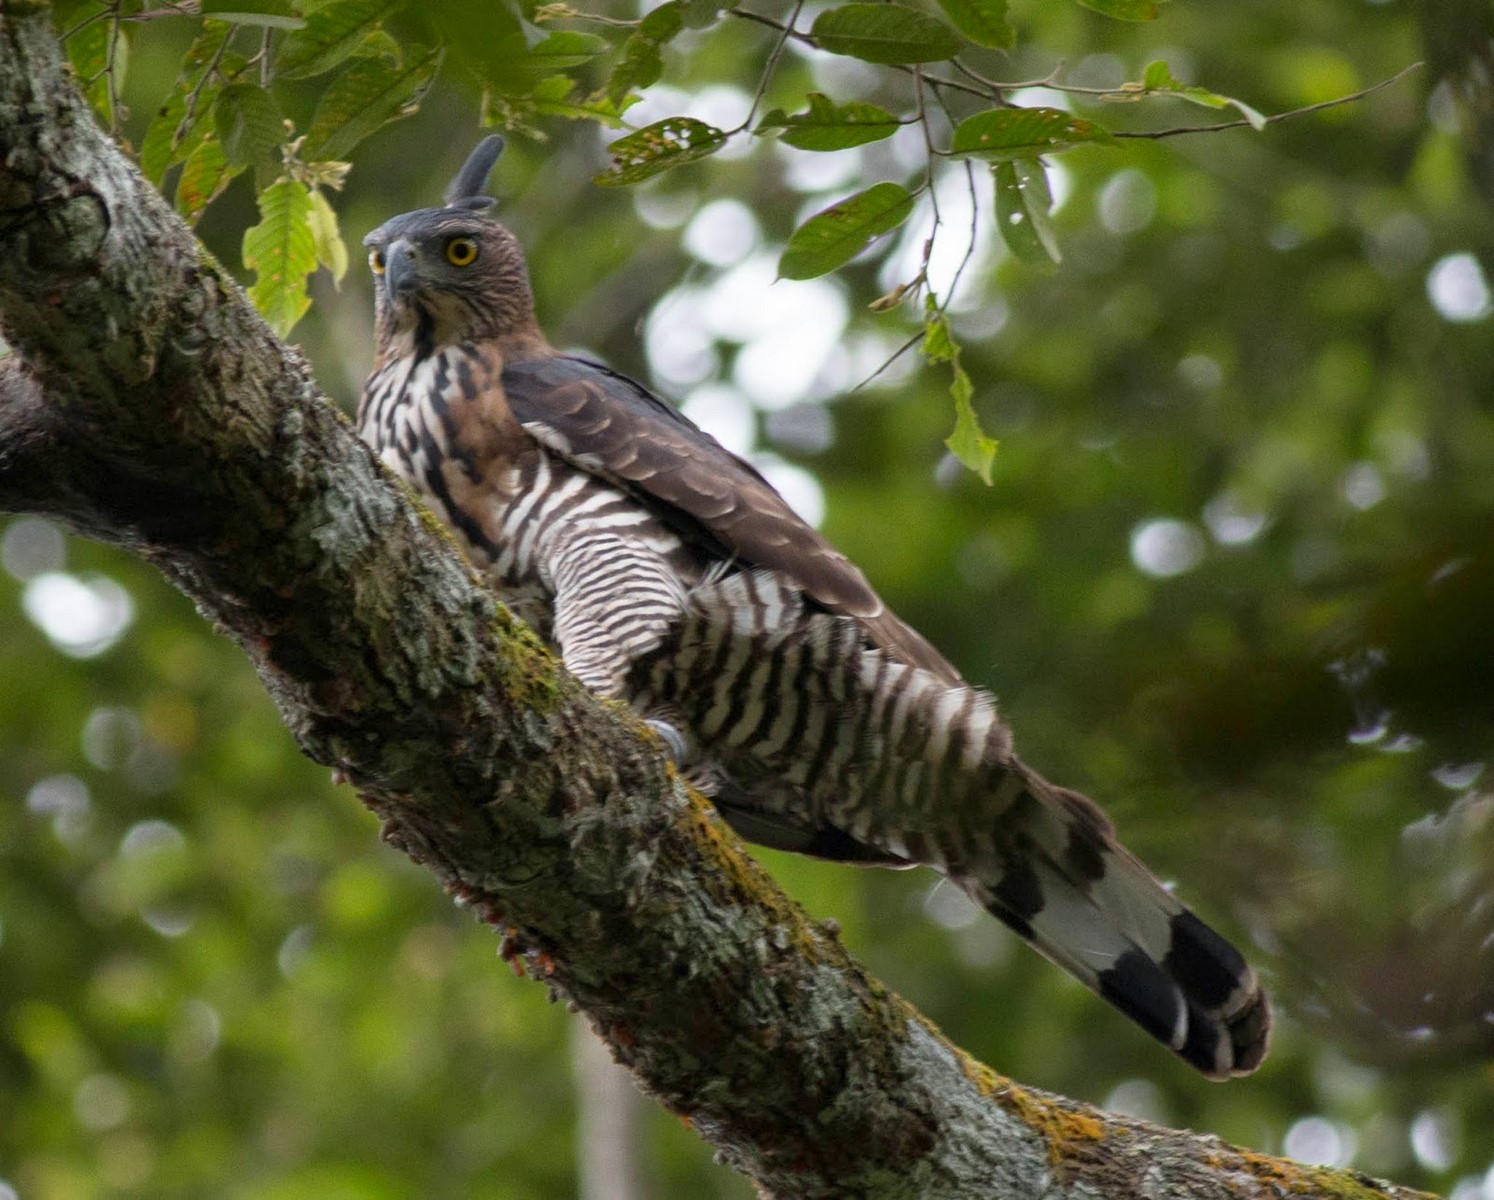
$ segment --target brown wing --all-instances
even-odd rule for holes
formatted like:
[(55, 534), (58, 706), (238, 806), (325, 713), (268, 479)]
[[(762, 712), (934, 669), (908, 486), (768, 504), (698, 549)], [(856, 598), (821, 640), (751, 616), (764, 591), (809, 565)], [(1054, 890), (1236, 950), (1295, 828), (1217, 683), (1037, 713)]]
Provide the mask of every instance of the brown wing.
[(794, 513), (771, 485), (753, 468), (641, 385), (594, 362), (563, 356), (504, 364), (501, 382), (514, 417), (543, 445), (576, 465), (626, 487), (667, 520), (684, 537), (713, 555), (782, 572), (824, 609), (857, 619), (869, 642), (952, 683), (960, 676), (930, 643), (887, 608), (855, 565)]

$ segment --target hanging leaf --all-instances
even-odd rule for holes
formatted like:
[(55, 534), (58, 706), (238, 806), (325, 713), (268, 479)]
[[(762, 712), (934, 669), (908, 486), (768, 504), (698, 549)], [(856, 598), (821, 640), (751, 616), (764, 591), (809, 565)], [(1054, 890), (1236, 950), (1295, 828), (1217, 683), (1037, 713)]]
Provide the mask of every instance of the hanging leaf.
[(1080, 5), (1115, 19), (1135, 22), (1155, 20), (1160, 14), (1161, 0), (1077, 0)]
[(181, 216), (190, 223), (194, 223), (204, 210), (242, 169), (229, 165), (216, 138), (208, 137), (197, 146), (185, 161), (177, 184), (176, 207)]
[(671, 168), (695, 161), (714, 153), (725, 144), (726, 136), (722, 131), (692, 118), (673, 117), (642, 128), (611, 143), (607, 148), (615, 166), (594, 178), (597, 184), (607, 186), (632, 184)]
[(258, 201), (260, 222), (246, 230), (243, 240), (242, 255), (245, 266), (256, 273), (256, 280), (249, 290), (250, 299), (279, 336), (285, 337), (310, 305), (305, 280), (318, 266), (316, 241), (312, 226), (314, 205), (308, 187), (283, 176), (260, 194)]
[(998, 226), (1005, 244), (1017, 258), (1031, 265), (1048, 267), (1061, 262), (1062, 258), (1050, 220), (1052, 201), (1044, 166), (1037, 160), (1001, 161), (993, 165)]
[(822, 50), (880, 64), (907, 64), (947, 60), (959, 51), (960, 40), (949, 27), (917, 10), (894, 3), (852, 3), (821, 12), (812, 26), (811, 37)]
[(305, 154), (312, 159), (345, 159), (362, 140), (386, 124), (412, 113), (437, 74), (443, 53), (439, 50), (415, 51), (407, 64), (396, 67), (379, 58), (360, 58), (347, 65), (321, 95), (306, 135)]
[(310, 194), (312, 207), (309, 220), (317, 262), (331, 273), (335, 285), (339, 285), (347, 270), (349, 262), (347, 247), (341, 236), (338, 219), (324, 193), (319, 188), (312, 188)]
[(950, 363), (953, 377), (950, 392), (955, 405), (955, 427), (945, 444), (961, 463), (978, 474), (988, 486), (992, 483), (992, 469), (999, 444), (997, 440), (985, 434), (973, 407), (973, 384), (960, 363), (961, 349), (955, 339), (946, 316), (939, 311), (936, 298), (930, 293), (925, 299), (925, 327), (921, 351), (926, 360), (933, 364)]
[(621, 55), (608, 80), (605, 92), (614, 105), (621, 105), (630, 92), (647, 88), (658, 81), (663, 71), (661, 47), (683, 30), (687, 9), (679, 0), (667, 0), (643, 17), (637, 29), (623, 44)]
[(276, 74), (284, 78), (305, 78), (325, 73), (353, 54), (368, 35), (387, 17), (401, 6), (402, 0), (333, 0), (308, 12), (305, 27), (288, 35), (281, 44), (276, 60)]
[(1143, 94), (1162, 93), (1205, 107), (1217, 110), (1233, 106), (1257, 132), (1263, 130), (1268, 123), (1266, 117), (1251, 106), (1240, 100), (1213, 92), (1201, 87), (1185, 84), (1174, 78), (1166, 61), (1158, 60), (1147, 65), (1141, 84), (1126, 84), (1121, 93), (1139, 92)]
[(1113, 140), (1110, 131), (1094, 122), (1073, 116), (1061, 110), (1043, 107), (1021, 107), (990, 110), (965, 119), (955, 128), (950, 153), (997, 159), (1029, 158), (1070, 148), (1083, 143), (1108, 143)]
[(961, 35), (975, 44), (991, 48), (1010, 49), (1015, 43), (1015, 33), (1007, 21), (1007, 0), (938, 0), (940, 7)]
[(914, 197), (899, 184), (883, 181), (812, 216), (792, 234), (779, 263), (778, 274), (780, 278), (800, 280), (814, 278), (833, 271), (859, 254), (876, 238), (895, 228), (908, 218), (913, 209)]
[(761, 120), (754, 133), (759, 136), (775, 136), (787, 144), (800, 149), (816, 151), (840, 150), (884, 139), (896, 131), (901, 124), (894, 115), (876, 105), (854, 102), (838, 106), (821, 93), (813, 92), (806, 97), (810, 108), (802, 113), (788, 115), (781, 109), (774, 109)]
[(217, 136), (226, 160), (233, 167), (255, 167), (274, 164), (277, 160), (276, 152), (285, 137), (285, 129), (277, 108), (267, 92), (257, 86), (246, 84), (235, 84), (223, 89), (214, 107), (214, 116)]

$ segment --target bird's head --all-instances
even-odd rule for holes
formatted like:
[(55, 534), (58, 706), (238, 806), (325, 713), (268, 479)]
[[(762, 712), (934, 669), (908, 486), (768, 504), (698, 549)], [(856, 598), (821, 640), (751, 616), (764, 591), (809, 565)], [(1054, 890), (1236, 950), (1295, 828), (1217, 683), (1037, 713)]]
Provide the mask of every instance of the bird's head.
[(491, 135), (479, 144), (447, 190), (443, 207), (417, 210), (394, 217), (364, 237), (376, 286), (376, 307), (381, 345), (386, 348), (409, 339), (413, 345), (431, 347), (471, 340), (529, 333), (534, 327), (533, 299), (523, 253), (514, 235), (486, 212), (495, 201), (482, 193), (491, 170), (503, 147), (503, 138)]

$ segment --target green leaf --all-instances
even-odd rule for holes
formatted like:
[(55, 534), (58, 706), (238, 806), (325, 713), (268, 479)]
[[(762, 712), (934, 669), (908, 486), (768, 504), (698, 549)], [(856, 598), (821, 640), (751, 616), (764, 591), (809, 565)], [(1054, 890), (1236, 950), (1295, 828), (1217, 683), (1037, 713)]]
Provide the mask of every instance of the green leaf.
[(1160, 14), (1161, 0), (1077, 0), (1080, 5), (1118, 20), (1133, 21), (1148, 21), (1156, 19)]
[(1007, 21), (1007, 0), (938, 0), (940, 7), (961, 35), (973, 43), (990, 48), (1009, 49), (1015, 44), (1015, 33)]
[(320, 189), (314, 188), (310, 192), (312, 207), (309, 221), (313, 238), (317, 262), (331, 273), (335, 285), (339, 285), (348, 268), (349, 257), (346, 245), (341, 236), (338, 219), (324, 193)]
[[(184, 56), (182, 72), (173, 92), (151, 120), (141, 144), (139, 165), (151, 182), (161, 188), (167, 170), (188, 157), (211, 131), (213, 110), (222, 86), (220, 75), (204, 81), (203, 73), (217, 59), (219, 72), (226, 73), (243, 68), (241, 56), (218, 53), (232, 32), (232, 26), (215, 20), (204, 24), (203, 30)], [(195, 95), (191, 117), (187, 115), (188, 97)]]
[(556, 75), (537, 83), (529, 98), (535, 113), (567, 119), (594, 120), (613, 129), (623, 127), (622, 113), (625, 106), (614, 105), (609, 97), (595, 95), (578, 88), (576, 82), (567, 75)]
[[(113, 113), (109, 77), (112, 72), (116, 96), (123, 87), (129, 55), (129, 45), (126, 28), (105, 19), (97, 20), (68, 39), (67, 48), (69, 59), (79, 84), (90, 104), (104, 122), (112, 123), (118, 114)], [(79, 10), (92, 13), (102, 11), (101, 6), (90, 4)]]
[(797, 280), (814, 278), (831, 272), (861, 253), (874, 239), (895, 228), (908, 218), (914, 207), (914, 197), (898, 183), (882, 182), (835, 204), (811, 217), (791, 235), (778, 266), (778, 277)]
[(515, 65), (523, 60), (532, 42), (538, 42), (542, 36), (537, 28), (524, 22), (514, 0), (442, 0), (419, 6), (424, 17), (431, 21), (448, 51), (462, 68), (471, 73), (481, 85), (496, 87), (501, 93), (510, 94), (523, 90), (525, 84), (514, 77)]
[(735, 10), (741, 0), (681, 0), (680, 6), (684, 27), (692, 29), (703, 29), (717, 22), (722, 12)]
[[(1165, 93), (1195, 104), (1217, 110), (1229, 107), (1235, 107), (1256, 131), (1262, 131), (1267, 123), (1266, 117), (1251, 106), (1240, 100), (1213, 92), (1201, 87), (1184, 84), (1172, 75), (1169, 65), (1165, 61), (1159, 60), (1147, 65), (1140, 88), (1146, 92)], [(1126, 85), (1126, 91), (1134, 90), (1134, 85)]]
[(607, 49), (609, 44), (603, 37), (583, 32), (561, 31), (549, 35), (528, 50), (526, 67), (541, 75), (546, 76), (585, 64)]
[(504, 39), (500, 53), (489, 56), (482, 78), (504, 96), (528, 96), (539, 83), (556, 74), (584, 64), (609, 47), (607, 41), (593, 34), (562, 31), (547, 36), (531, 46), (519, 32)]
[(608, 97), (612, 102), (619, 104), (631, 91), (645, 89), (658, 81), (663, 71), (662, 57), (658, 43), (636, 32), (624, 42), (620, 59), (610, 75), (606, 89)]
[(369, 33), (403, 4), (401, 0), (333, 0), (309, 12), (304, 28), (288, 35), (281, 44), (275, 63), (277, 75), (290, 79), (311, 77), (328, 71), (353, 54)]
[(720, 130), (692, 118), (673, 117), (637, 130), (610, 144), (608, 150), (613, 160), (613, 167), (595, 178), (596, 183), (606, 186), (625, 185), (635, 183), (668, 169), (701, 159), (719, 150), (726, 143), (726, 135)]
[(199, 144), (185, 160), (177, 186), (176, 207), (182, 218), (193, 224), (204, 210), (242, 169), (229, 165), (216, 138), (208, 137)]
[(1061, 262), (1062, 258), (1049, 216), (1053, 204), (1044, 166), (1034, 159), (993, 163), (998, 226), (1005, 244), (1017, 258), (1032, 265), (1047, 267)]
[(607, 97), (616, 105), (621, 106), (631, 91), (645, 89), (659, 80), (663, 70), (661, 48), (683, 29), (686, 16), (691, 14), (688, 6), (679, 0), (667, 0), (643, 17), (636, 31), (624, 42), (618, 63), (614, 66), (606, 86)]
[(415, 50), (405, 66), (392, 66), (380, 58), (360, 58), (349, 64), (322, 93), (306, 135), (305, 154), (312, 159), (345, 159), (358, 143), (384, 125), (412, 113), (436, 76), (442, 57), (442, 50)]
[(844, 149), (886, 138), (899, 128), (900, 122), (893, 114), (875, 105), (855, 102), (838, 106), (821, 93), (813, 92), (807, 96), (809, 109), (802, 113), (789, 115), (776, 108), (765, 116), (753, 132), (760, 136), (779, 136), (784, 143), (800, 149), (816, 151), (831, 151)]
[(682, 30), (684, 22), (684, 9), (679, 0), (668, 0), (649, 12), (639, 23), (638, 32), (644, 36), (658, 43), (662, 43), (672, 39)]
[(947, 60), (959, 50), (960, 40), (949, 27), (915, 9), (892, 3), (851, 3), (821, 12), (812, 26), (811, 37), (822, 50), (881, 64), (906, 64)]
[(201, 16), (236, 24), (288, 29), (302, 29), (307, 22), (295, 12), (289, 0), (201, 0)]
[(244, 232), (242, 254), (245, 266), (257, 274), (249, 293), (252, 302), (280, 337), (285, 337), (310, 305), (305, 280), (318, 266), (316, 241), (312, 226), (314, 205), (308, 187), (283, 176), (258, 196), (260, 222)]
[(961, 122), (954, 132), (950, 152), (995, 159), (1033, 158), (1046, 153), (1060, 151), (1084, 143), (1108, 143), (1112, 141), (1111, 132), (1096, 123), (1053, 108), (1026, 107), (997, 109), (979, 113)]
[(992, 483), (992, 469), (999, 442), (984, 433), (973, 407), (973, 384), (960, 363), (961, 348), (955, 340), (947, 318), (938, 308), (936, 297), (929, 293), (925, 301), (925, 321), (922, 354), (932, 364), (950, 363), (952, 371), (951, 396), (955, 404), (955, 427), (945, 444), (961, 463), (978, 474), (988, 486)]
[(276, 151), (285, 139), (286, 132), (277, 108), (267, 92), (255, 85), (235, 84), (223, 89), (214, 107), (215, 127), (224, 154), (229, 164), (236, 167), (254, 167), (273, 164), (276, 160)]
[(955, 402), (956, 419), (955, 428), (944, 444), (964, 466), (977, 473), (988, 486), (992, 484), (992, 470), (999, 443), (983, 431), (972, 405), (973, 387), (967, 374), (957, 362), (953, 366), (954, 379), (951, 385), (951, 395)]

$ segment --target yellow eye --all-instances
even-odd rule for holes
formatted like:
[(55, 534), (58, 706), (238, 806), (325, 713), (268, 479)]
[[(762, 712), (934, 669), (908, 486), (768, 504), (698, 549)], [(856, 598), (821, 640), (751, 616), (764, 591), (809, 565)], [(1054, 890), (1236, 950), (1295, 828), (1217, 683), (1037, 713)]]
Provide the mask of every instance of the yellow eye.
[(474, 262), (478, 255), (478, 249), (474, 240), (468, 237), (454, 237), (447, 242), (445, 250), (448, 261), (457, 267), (464, 267)]
[(385, 272), (385, 257), (381, 250), (376, 249), (370, 252), (369, 259), (369, 265), (372, 272), (376, 275), (383, 275)]

